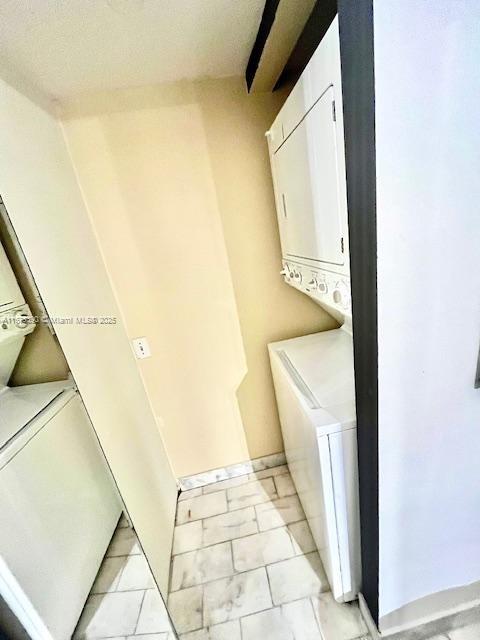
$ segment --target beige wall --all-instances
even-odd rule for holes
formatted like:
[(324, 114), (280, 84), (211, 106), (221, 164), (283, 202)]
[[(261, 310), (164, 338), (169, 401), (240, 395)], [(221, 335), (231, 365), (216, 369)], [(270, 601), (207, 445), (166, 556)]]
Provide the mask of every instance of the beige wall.
[(52, 317), (114, 316), (118, 321), (113, 325), (57, 324), (57, 335), (112, 471), (156, 579), (163, 593), (167, 591), (177, 491), (175, 481), (151, 407), (136, 364), (96, 239), (76, 179), (59, 125), (54, 119), (4, 82), (0, 80), (0, 192), (47, 309)]
[(279, 245), (267, 151), (264, 134), (280, 106), (280, 98), (271, 94), (246, 95), (240, 78), (145, 88), (90, 96), (63, 106), (63, 121), (66, 138), (131, 338), (147, 335), (153, 356), (139, 363), (176, 475), (181, 476), (276, 452), (283, 448), (275, 405), (266, 346), (268, 342), (333, 327), (336, 323), (310, 300), (282, 283)]

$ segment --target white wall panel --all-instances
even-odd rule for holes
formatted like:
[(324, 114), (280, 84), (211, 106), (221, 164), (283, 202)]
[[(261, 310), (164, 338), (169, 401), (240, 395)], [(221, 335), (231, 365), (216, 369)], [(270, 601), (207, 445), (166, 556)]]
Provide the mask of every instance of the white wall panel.
[(427, 595), (480, 580), (480, 475), (478, 461), (480, 446), (480, 391), (473, 388), (480, 338), (480, 130), (478, 112), (480, 85), (478, 62), (480, 58), (480, 11), (475, 0), (378, 0), (374, 2), (375, 40), (378, 255), (379, 373), (380, 617)]

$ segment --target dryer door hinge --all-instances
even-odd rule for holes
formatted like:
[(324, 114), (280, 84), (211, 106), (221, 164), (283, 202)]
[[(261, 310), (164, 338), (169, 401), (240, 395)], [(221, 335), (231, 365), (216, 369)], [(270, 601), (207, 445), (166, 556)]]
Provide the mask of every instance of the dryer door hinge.
[(341, 241), (341, 253), (343, 254), (345, 252), (344, 243), (344, 239), (342, 236)]
[(335, 100), (332, 100), (332, 118), (335, 123), (336, 121), (336, 105)]

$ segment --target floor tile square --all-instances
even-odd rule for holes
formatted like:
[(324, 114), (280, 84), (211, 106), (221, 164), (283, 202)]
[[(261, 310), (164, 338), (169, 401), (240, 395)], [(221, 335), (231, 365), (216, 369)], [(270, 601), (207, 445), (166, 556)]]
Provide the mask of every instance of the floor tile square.
[(95, 638), (101, 638), (134, 634), (144, 594), (141, 590), (131, 592), (121, 592), (93, 595), (89, 597), (86, 604), (74, 635), (75, 639), (89, 640)]
[(221, 623), (263, 610), (272, 606), (267, 576), (264, 568), (261, 568), (207, 584), (204, 588), (204, 625), (208, 626)]
[(314, 597), (311, 599), (315, 614), (322, 636), (324, 640), (336, 640), (340, 638), (343, 640), (352, 640), (369, 633), (359, 609), (357, 603), (337, 603), (330, 592)]
[(179, 554), (198, 549), (202, 547), (203, 539), (203, 531), (202, 520), (192, 522), (181, 525), (175, 527), (172, 552), (173, 555)]
[(259, 529), (261, 531), (283, 526), (301, 520), (305, 520), (305, 515), (299, 500), (297, 496), (288, 496), (290, 497), (280, 498), (271, 502), (260, 504), (255, 506)]
[(155, 589), (156, 586), (145, 557), (142, 553), (141, 555), (136, 555), (128, 556), (117, 587), (117, 591), (128, 591), (142, 589)]
[(201, 488), (196, 488), (188, 490), (182, 491), (180, 493), (178, 497), (178, 502), (181, 502), (187, 499), (193, 498), (202, 495), (202, 488), (200, 487)]
[(227, 513), (217, 516), (205, 519), (203, 522), (203, 544), (206, 546), (238, 538), (259, 532), (255, 515), (255, 511), (253, 507), (246, 507), (248, 508)]
[(249, 482), (249, 475), (245, 475), (228, 479), (208, 485), (203, 488), (203, 494), (207, 494), (216, 492), (220, 490), (227, 489), (241, 485)]
[(202, 519), (227, 512), (227, 503), (225, 490), (214, 493), (187, 499), (178, 503), (177, 508), (177, 524), (182, 524), (186, 522)]
[(300, 556), (271, 565), (267, 567), (273, 601), (275, 605), (282, 604), (287, 602), (320, 594), (322, 592), (329, 590), (328, 582), (318, 553), (314, 552), (304, 556)]
[(234, 572), (232, 558), (231, 545), (230, 541), (173, 557), (171, 580), (171, 591), (175, 591), (232, 575)]
[(167, 632), (171, 631), (171, 626), (164, 603), (157, 589), (150, 589), (145, 592), (145, 596), (143, 600), (139, 618), (136, 629), (136, 634), (149, 634), (161, 632)]
[(288, 466), (286, 465), (279, 466), (254, 472), (249, 474), (249, 479), (253, 480), (254, 479), (261, 479), (269, 477), (273, 477), (277, 475), (287, 473), (288, 471)]
[(114, 534), (106, 553), (106, 557), (122, 556), (138, 554), (142, 553), (138, 540), (133, 530), (129, 527), (117, 528)]
[(307, 520), (288, 525), (288, 529), (290, 533), (294, 550), (295, 550), (295, 555), (303, 555), (317, 550), (315, 542), (311, 533)]
[(125, 513), (122, 513), (122, 514), (119, 521), (117, 525), (117, 528), (123, 528), (130, 527), (130, 525)]
[(289, 496), (296, 495), (296, 489), (292, 479), (289, 473), (275, 476), (274, 480), (278, 496), (279, 497), (285, 497)]
[(295, 554), (290, 535), (286, 528), (274, 529), (250, 536), (238, 539), (232, 541), (234, 564), (236, 571), (248, 571), (272, 563), (287, 559), (293, 557)]
[(239, 619), (216, 625), (186, 634), (180, 636), (180, 640), (241, 640), (240, 623)]
[(242, 636), (243, 640), (294, 640), (295, 637), (286, 624), (279, 607), (273, 608), (245, 617), (241, 619)]
[[(128, 636), (127, 640), (175, 640), (173, 633), (163, 632), (165, 633), (145, 634), (141, 634), (132, 636)], [(113, 640), (115, 639), (108, 638), (108, 640)]]
[(185, 633), (203, 628), (203, 586), (196, 586), (171, 593), (168, 599), (168, 608), (178, 634)]
[(230, 511), (251, 506), (269, 501), (277, 497), (274, 483), (272, 478), (251, 481), (247, 483), (227, 490), (227, 496), (228, 506)]
[[(308, 599), (304, 599), (246, 617), (242, 618), (241, 623), (243, 640), (322, 640), (316, 621), (311, 603)], [(337, 640), (343, 640), (340, 636)]]
[[(309, 599), (304, 599), (281, 605), (282, 613), (288, 627), (292, 630), (295, 640), (325, 640), (320, 633), (314, 613), (312, 605)], [(345, 640), (339, 636), (336, 640)]]
[(91, 594), (98, 594), (115, 591), (119, 582), (121, 574), (126, 562), (127, 557), (118, 556), (120, 557), (108, 557), (104, 559), (98, 573), (91, 590)]

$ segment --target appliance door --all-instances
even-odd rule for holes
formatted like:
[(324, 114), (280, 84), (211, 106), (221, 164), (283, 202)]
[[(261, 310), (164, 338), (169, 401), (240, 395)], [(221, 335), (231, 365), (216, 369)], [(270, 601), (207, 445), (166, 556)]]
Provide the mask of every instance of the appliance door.
[(339, 266), (345, 263), (342, 221), (345, 215), (342, 211), (344, 200), (340, 195), (341, 181), (338, 168), (334, 95), (334, 88), (332, 84), (324, 93), (274, 155), (275, 184), (277, 195), (277, 206), (283, 255), (293, 258), (307, 259)]
[(66, 640), (71, 637), (121, 512), (120, 504), (107, 466), (80, 398), (76, 395), (64, 405), (10, 461), (0, 472), (0, 509), (2, 525), (0, 529), (0, 563), (16, 582), (17, 599), (26, 615), (33, 619), (37, 614), (51, 637), (57, 640)]
[(302, 384), (274, 350), (271, 354), (271, 362), (278, 408), (288, 465), (324, 566), (335, 599), (340, 602), (355, 599), (360, 585), (357, 568), (361, 559), (359, 555), (352, 557), (358, 548), (358, 544), (349, 542), (351, 537), (355, 540), (359, 533), (358, 525), (351, 533), (349, 529), (352, 518), (348, 510), (353, 509), (353, 519), (355, 523), (359, 503), (355, 498), (359, 486), (355, 484), (356, 470), (356, 429), (317, 437), (317, 425), (336, 427), (330, 414), (323, 409), (314, 407)]

